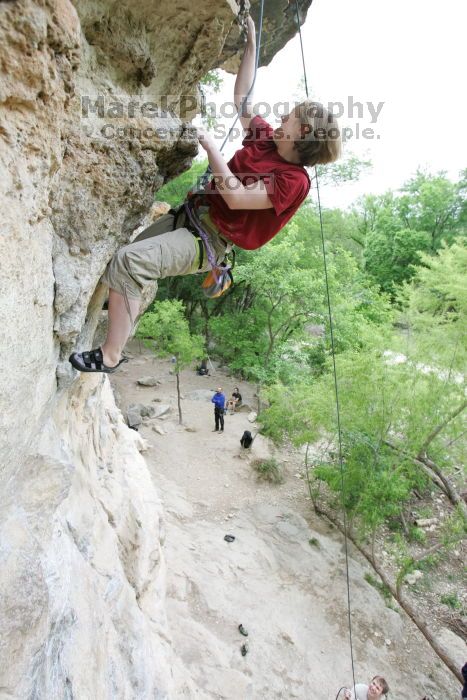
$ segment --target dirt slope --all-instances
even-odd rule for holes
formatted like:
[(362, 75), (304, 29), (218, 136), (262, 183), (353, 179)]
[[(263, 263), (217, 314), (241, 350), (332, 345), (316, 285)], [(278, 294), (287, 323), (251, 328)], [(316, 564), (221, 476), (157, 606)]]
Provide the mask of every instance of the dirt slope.
[[(249, 460), (270, 455), (274, 450), (260, 435), (254, 443), (252, 456), (241, 455), (239, 440), (244, 429), (252, 428), (245, 413), (227, 417), (224, 435), (213, 433), (213, 408), (209, 402), (188, 399), (190, 391), (221, 386), (229, 393), (237, 383), (245, 400), (254, 405), (253, 388), (216, 370), (213, 377), (198, 377), (192, 370), (182, 373), (184, 427), (177, 424), (175, 382), (169, 362), (157, 361), (134, 343), (132, 362), (112, 380), (122, 407), (138, 402), (149, 404), (156, 399), (173, 407), (168, 418), (148, 420), (139, 430), (149, 444), (145, 456), (166, 511), (167, 608), (174, 647), (184, 666), (189, 668), (194, 685), (178, 684), (177, 698), (225, 698), (231, 700), (291, 698), (333, 700), (340, 686), (352, 682), (348, 641), (343, 543), (340, 535), (311, 513), (297, 455), (273, 452), (285, 468), (286, 480), (280, 487), (257, 482)], [(354, 649), (357, 681), (362, 682), (378, 672), (389, 680), (392, 700), (420, 699), (426, 694), (433, 700), (453, 700), (459, 696), (459, 686), (404, 614), (387, 608), (379, 594), (363, 578), (369, 567), (352, 549), (350, 564)], [(240, 621), (249, 632), (249, 653), (243, 658), (239, 649), (245, 640), (236, 629)], [(162, 383), (155, 388), (137, 386), (136, 379), (150, 375), (157, 376)], [(223, 539), (227, 532), (237, 538), (230, 545)], [(164, 436), (152, 430), (155, 424), (163, 427)], [(311, 538), (317, 538), (318, 546), (309, 544)]]

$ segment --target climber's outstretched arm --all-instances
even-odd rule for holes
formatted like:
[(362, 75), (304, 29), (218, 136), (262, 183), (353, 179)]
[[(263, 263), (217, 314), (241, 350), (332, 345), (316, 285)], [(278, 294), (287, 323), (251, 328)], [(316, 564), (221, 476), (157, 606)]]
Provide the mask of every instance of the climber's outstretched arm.
[(265, 209), (272, 208), (273, 205), (262, 182), (258, 181), (246, 186), (243, 185), (240, 180), (230, 169), (214, 138), (202, 129), (198, 127), (198, 139), (200, 144), (207, 153), (209, 163), (216, 188), (230, 209)]
[(252, 85), (254, 77), (256, 48), (255, 24), (249, 15), (247, 21), (247, 40), (245, 49), (236, 80), (234, 90), (234, 100), (243, 128), (247, 129), (253, 116), (251, 107), (252, 103), (252, 92), (245, 101), (245, 98)]

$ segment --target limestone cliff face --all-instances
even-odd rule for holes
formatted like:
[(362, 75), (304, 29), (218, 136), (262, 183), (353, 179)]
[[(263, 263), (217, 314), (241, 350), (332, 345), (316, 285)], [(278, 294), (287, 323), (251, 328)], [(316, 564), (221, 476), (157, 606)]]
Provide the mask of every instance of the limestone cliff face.
[[(2, 248), (0, 259), (1, 394), (0, 599), (0, 697), (31, 698), (169, 698), (173, 690), (170, 649), (164, 617), (164, 567), (161, 552), (161, 508), (140, 452), (137, 436), (124, 426), (105, 377), (75, 377), (66, 360), (72, 346), (91, 343), (106, 290), (98, 282), (109, 259), (140, 222), (162, 183), (188, 167), (198, 148), (192, 128), (179, 117), (193, 110), (198, 80), (212, 67), (235, 62), (241, 41), (235, 1), (77, 0), (21, 0), (0, 2), (0, 229)], [(268, 61), (295, 30), (287, 0), (268, 5), (263, 63)], [(309, 2), (299, 3), (305, 12)]]

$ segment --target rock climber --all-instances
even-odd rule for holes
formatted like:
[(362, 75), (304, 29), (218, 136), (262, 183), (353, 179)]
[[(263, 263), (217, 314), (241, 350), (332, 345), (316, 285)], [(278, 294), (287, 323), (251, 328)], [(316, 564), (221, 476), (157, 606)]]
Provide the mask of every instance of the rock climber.
[(378, 700), (389, 692), (389, 687), (385, 679), (381, 676), (374, 676), (368, 685), (364, 684), (356, 684), (353, 690), (345, 690), (344, 695), (345, 700)]
[(256, 46), (255, 27), (252, 19), (248, 17), (246, 46), (235, 83), (234, 98), (242, 125), (246, 132), (242, 146), (227, 163), (214, 138), (200, 129), (198, 135), (199, 144), (206, 151), (213, 176), (203, 192), (203, 199), (198, 213), (208, 245), (195, 237), (192, 222), (185, 218), (184, 224), (166, 232), (134, 242), (120, 249), (111, 260), (103, 277), (109, 288), (107, 337), (101, 347), (89, 351), (72, 353), (69, 359), (74, 368), (83, 372), (114, 372), (125, 359), (122, 352), (140, 311), (142, 289), (148, 284), (162, 278), (208, 271), (215, 265), (220, 265), (234, 245), (244, 249), (257, 249), (273, 238), (294, 214), (305, 199), (310, 189), (310, 180), (305, 167), (333, 162), (341, 156), (341, 137), (336, 118), (319, 103), (307, 100), (298, 105), (288, 114), (281, 118), (281, 126), (274, 129), (262, 118), (253, 114), (250, 90), (254, 79)]

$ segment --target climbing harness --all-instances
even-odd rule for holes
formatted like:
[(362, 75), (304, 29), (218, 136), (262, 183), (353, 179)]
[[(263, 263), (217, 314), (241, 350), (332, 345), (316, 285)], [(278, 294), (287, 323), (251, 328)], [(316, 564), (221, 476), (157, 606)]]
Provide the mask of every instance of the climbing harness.
[[(318, 173), (315, 165), (315, 176), (319, 216), (321, 240), (323, 255), (323, 262), (330, 336), (336, 410), (336, 416), (338, 439), (338, 450), (341, 484), (341, 501), (343, 520), (347, 597), (347, 603), (350, 655), (352, 672), (353, 686), (356, 686), (352, 633), (351, 606), (349, 562), (347, 530), (347, 520), (344, 502), (345, 490), (345, 483), (343, 461), (342, 436), (340, 414), (339, 391), (337, 377), (333, 320), (330, 297), (328, 272), (321, 203), (320, 198)], [(307, 100), (309, 95), (304, 52), (300, 21), (298, 0), (295, 0), (296, 21), (299, 35), (305, 89)]]
[(203, 281), (202, 288), (205, 295), (210, 298), (217, 298), (227, 291), (233, 283), (233, 276), (231, 271), (234, 267), (235, 257), (231, 244), (219, 235), (219, 237), (226, 245), (226, 253), (223, 261), (218, 263), (208, 235), (203, 224), (199, 210), (203, 206), (205, 197), (201, 194), (197, 194), (189, 193), (188, 197), (182, 206), (187, 219), (188, 227), (192, 234), (199, 239), (200, 253), (200, 259), (198, 269), (202, 269), (203, 259), (203, 243), (211, 269)]

